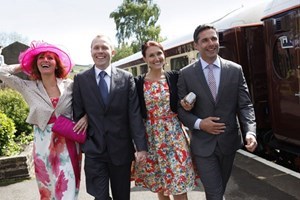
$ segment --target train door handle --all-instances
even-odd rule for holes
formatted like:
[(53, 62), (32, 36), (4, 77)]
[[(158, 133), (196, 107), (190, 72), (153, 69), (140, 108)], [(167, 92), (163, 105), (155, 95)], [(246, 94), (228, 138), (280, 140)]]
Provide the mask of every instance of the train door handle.
[(295, 96), (300, 97), (300, 91), (299, 93), (295, 93)]

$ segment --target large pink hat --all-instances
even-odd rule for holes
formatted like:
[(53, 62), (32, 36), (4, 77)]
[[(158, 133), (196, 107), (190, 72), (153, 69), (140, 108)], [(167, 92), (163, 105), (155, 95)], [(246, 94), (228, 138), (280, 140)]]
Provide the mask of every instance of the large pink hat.
[(26, 50), (25, 51), (20, 53), (19, 58), (19, 63), (20, 63), (22, 67), (22, 71), (27, 74), (30, 75), (32, 74), (32, 67), (34, 59), (36, 56), (43, 52), (51, 52), (57, 54), (57, 55), (61, 61), (65, 68), (65, 74), (68, 74), (74, 65), (73, 61), (71, 59), (67, 53), (61, 49), (51, 44), (41, 41), (32, 41), (30, 47)]

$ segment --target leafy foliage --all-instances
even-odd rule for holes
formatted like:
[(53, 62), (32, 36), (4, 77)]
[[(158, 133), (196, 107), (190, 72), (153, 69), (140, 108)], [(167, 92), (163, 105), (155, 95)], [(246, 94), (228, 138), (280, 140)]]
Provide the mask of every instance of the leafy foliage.
[(146, 41), (150, 40), (154, 40), (158, 41), (161, 39), (159, 36), (161, 29), (159, 25), (157, 26), (155, 25), (158, 20), (160, 14), (160, 10), (157, 4), (153, 4), (153, 0), (124, 0), (121, 6), (118, 7), (118, 9), (110, 14), (110, 18), (113, 18), (116, 24), (117, 33), (116, 36), (120, 44), (126, 44), (126, 42), (131, 42), (131, 46), (134, 53), (139, 51), (141, 45)]
[(75, 75), (79, 73), (87, 70), (91, 68), (93, 66), (91, 65), (75, 65), (72, 69), (68, 76), (68, 78), (73, 79)]
[(25, 145), (28, 145), (32, 140), (33, 142), (34, 136), (33, 131), (32, 133), (25, 135), (25, 133), (23, 133), (17, 137), (15, 138), (15, 142), (23, 147), (25, 147)]
[(21, 148), (17, 145), (16, 144), (14, 140), (15, 136), (14, 134), (16, 131), (15, 127), (14, 122), (3, 113), (0, 110), (0, 156), (8, 156), (13, 155), (19, 152)]
[(28, 135), (32, 133), (32, 126), (27, 123), (26, 124), (26, 119), (29, 112), (29, 108), (27, 104), (19, 92), (16, 91), (8, 88), (7, 88), (0, 90), (0, 111), (1, 111), (6, 114), (6, 116), (13, 120), (16, 126), (16, 132), (15, 134), (17, 137), (22, 134)]
[(121, 47), (115, 49), (116, 53), (112, 59), (112, 62), (114, 62), (126, 57), (127, 57), (133, 54), (133, 48), (129, 46), (126, 44), (122, 44)]

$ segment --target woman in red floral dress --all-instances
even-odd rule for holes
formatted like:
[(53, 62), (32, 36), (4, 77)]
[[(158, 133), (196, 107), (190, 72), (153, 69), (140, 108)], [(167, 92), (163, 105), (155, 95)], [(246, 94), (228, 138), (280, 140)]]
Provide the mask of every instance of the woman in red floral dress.
[(171, 194), (175, 200), (186, 200), (188, 191), (192, 190), (195, 186), (195, 175), (187, 139), (182, 128), (181, 123), (177, 116), (177, 106), (178, 102), (177, 87), (178, 72), (174, 71), (169, 72), (165, 72), (163, 68), (165, 62), (165, 58), (163, 48), (160, 44), (154, 41), (149, 41), (144, 44), (142, 48), (142, 52), (144, 60), (149, 66), (149, 72), (140, 76), (136, 77), (136, 84), (140, 102), (142, 115), (144, 119), (148, 141), (148, 154), (145, 163), (136, 164), (135, 168), (134, 177), (136, 186), (142, 186), (158, 194), (158, 199), (163, 200), (169, 200)]

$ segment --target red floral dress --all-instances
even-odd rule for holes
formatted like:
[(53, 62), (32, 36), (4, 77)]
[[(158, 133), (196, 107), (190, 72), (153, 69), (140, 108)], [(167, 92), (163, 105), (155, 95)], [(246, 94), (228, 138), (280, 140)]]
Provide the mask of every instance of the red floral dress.
[[(34, 126), (34, 162), (36, 178), (38, 184), (40, 196), (40, 200), (75, 200), (78, 198), (79, 186), (79, 182), (76, 180), (70, 156), (65, 138), (51, 131), (51, 129), (56, 118), (52, 117), (49, 121), (45, 131), (43, 131), (36, 126)], [(72, 145), (75, 147), (78, 155), (77, 163), (80, 167), (81, 161), (81, 155), (78, 144)], [(57, 104), (58, 98), (51, 99), (54, 108)]]
[(144, 87), (144, 95), (148, 117), (145, 123), (148, 142), (148, 153), (147, 160), (145, 165), (140, 164), (136, 164), (134, 177), (136, 186), (144, 187), (149, 189), (153, 192), (162, 192), (166, 195), (176, 195), (184, 193), (191, 190), (195, 187), (195, 174), (190, 153), (190, 150), (179, 120), (176, 114), (170, 110), (169, 95), (169, 88), (166, 80), (163, 80), (152, 82), (145, 80)]

